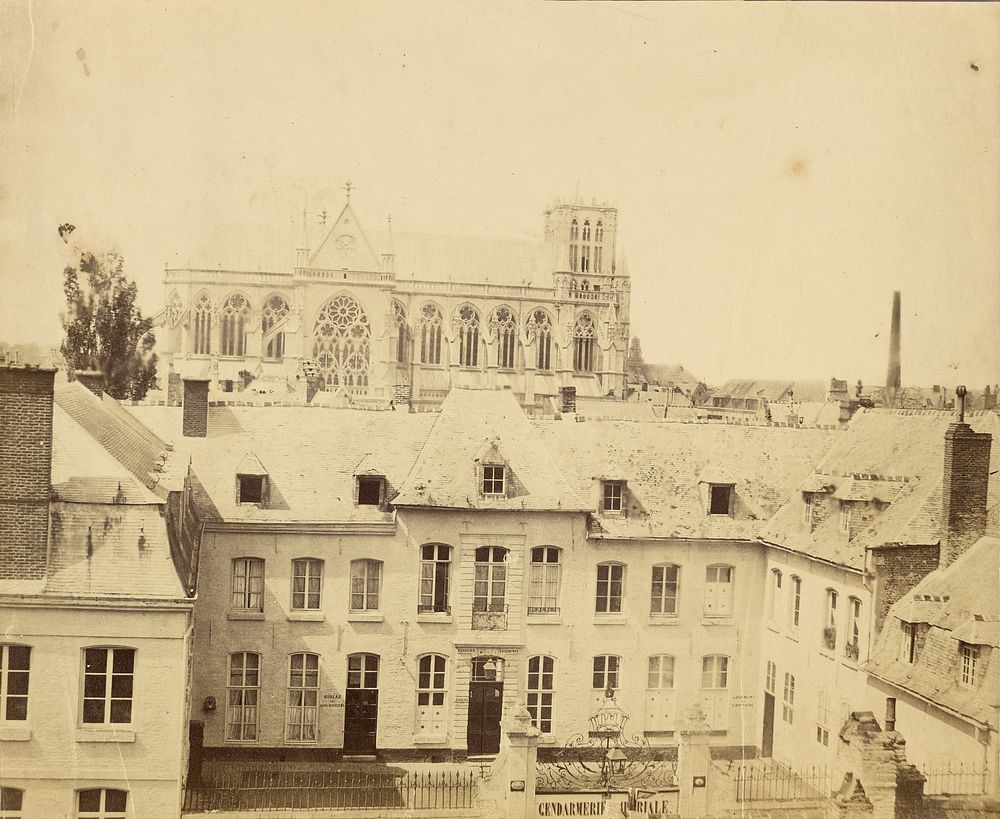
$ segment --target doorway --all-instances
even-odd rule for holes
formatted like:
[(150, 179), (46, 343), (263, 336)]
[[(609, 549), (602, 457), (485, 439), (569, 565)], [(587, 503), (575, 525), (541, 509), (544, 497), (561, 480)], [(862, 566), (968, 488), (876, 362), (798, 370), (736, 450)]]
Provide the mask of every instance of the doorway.
[(374, 755), (376, 750), (377, 732), (379, 656), (372, 654), (353, 654), (348, 656), (348, 675), (345, 700), (345, 714), (343, 751), (345, 755)]
[(500, 724), (502, 716), (503, 688), (503, 659), (495, 657), (477, 657), (472, 660), (472, 670), (470, 682), (467, 737), (468, 755), (497, 754), (500, 746)]
[(763, 723), (763, 728), (761, 748), (761, 756), (765, 758), (770, 758), (773, 754), (774, 712), (775, 708), (775, 697), (773, 693), (765, 691), (764, 696)]

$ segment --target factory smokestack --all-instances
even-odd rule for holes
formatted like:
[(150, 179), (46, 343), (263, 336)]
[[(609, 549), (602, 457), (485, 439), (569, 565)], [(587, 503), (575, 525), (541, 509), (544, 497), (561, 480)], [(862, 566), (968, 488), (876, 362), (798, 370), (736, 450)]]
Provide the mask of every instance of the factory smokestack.
[(885, 400), (887, 406), (891, 407), (895, 406), (899, 389), (901, 385), (900, 329), (901, 297), (900, 291), (894, 291), (893, 298), (888, 371), (887, 375)]

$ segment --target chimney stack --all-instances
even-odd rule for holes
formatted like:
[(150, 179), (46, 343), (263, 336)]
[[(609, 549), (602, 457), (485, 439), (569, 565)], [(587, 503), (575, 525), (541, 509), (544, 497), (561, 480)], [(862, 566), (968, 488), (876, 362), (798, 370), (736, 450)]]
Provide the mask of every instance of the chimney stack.
[(208, 424), (208, 406), (209, 378), (183, 378), (183, 407), (182, 434), (186, 437), (206, 437)]
[(941, 566), (949, 565), (985, 533), (987, 517), (987, 494), (990, 466), (991, 434), (974, 432), (964, 421), (966, 392), (964, 385), (955, 389), (958, 403), (959, 420), (949, 426), (946, 433), (942, 495), (942, 519), (945, 529), (940, 561)]
[(53, 390), (55, 370), (11, 364), (0, 366), (0, 579), (43, 579), (46, 570), (52, 453)]
[(102, 371), (98, 370), (75, 370), (73, 373), (73, 378), (99, 398), (103, 395), (104, 375)]
[(886, 385), (886, 406), (891, 407), (895, 406), (897, 395), (901, 385), (900, 327), (901, 297), (900, 291), (894, 291), (893, 298), (890, 339), (889, 361)]

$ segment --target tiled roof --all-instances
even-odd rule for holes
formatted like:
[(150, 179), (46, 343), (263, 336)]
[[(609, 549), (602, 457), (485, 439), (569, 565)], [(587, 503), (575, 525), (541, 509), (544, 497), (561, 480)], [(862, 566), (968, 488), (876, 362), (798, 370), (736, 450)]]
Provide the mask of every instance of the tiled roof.
[[(831, 449), (762, 533), (766, 540), (797, 551), (858, 569), (863, 568), (866, 548), (888, 543), (937, 544), (941, 537), (940, 511), (945, 431), (956, 419), (955, 413), (875, 409), (858, 411), (843, 434), (836, 438)], [(869, 494), (888, 504), (858, 531), (852, 531), (850, 540), (840, 533), (837, 515), (830, 515), (810, 532), (802, 520), (802, 491), (819, 491), (821, 486), (830, 486), (836, 497), (864, 501)], [(994, 413), (978, 413), (966, 418), (974, 430), (1000, 436), (1000, 421)], [(992, 509), (1000, 500), (1000, 482), (992, 480), (988, 502)], [(1000, 445), (993, 445), (991, 472), (1000, 468)]]
[(52, 502), (50, 555), (45, 592), (62, 596), (183, 599), (185, 595), (172, 562), (162, 507), (157, 505), (123, 505)]
[(716, 391), (716, 395), (722, 395), (740, 398), (758, 397), (771, 402), (787, 400), (791, 391), (795, 401), (810, 402), (822, 402), (826, 400), (828, 383), (823, 381), (764, 380), (757, 379), (731, 379)]
[[(578, 498), (568, 482), (569, 471), (546, 453), (542, 440), (509, 390), (468, 390), (454, 389), (447, 397), (421, 452), (394, 502), (398, 505), (488, 509), (573, 511), (586, 509), (590, 506)], [(474, 459), (484, 452), (484, 446), (497, 446), (513, 476), (513, 490), (499, 498), (482, 497)]]
[[(753, 539), (766, 521), (805, 478), (839, 433), (835, 431), (690, 423), (637, 424), (617, 421), (588, 421), (580, 424), (561, 421), (536, 421), (535, 428), (580, 497), (595, 511), (600, 488), (598, 479), (604, 477), (609, 463), (616, 464), (634, 505), (626, 515), (597, 515), (596, 520), (605, 537), (657, 537)], [(709, 515), (707, 480), (713, 481), (722, 474), (735, 483), (734, 515)]]
[[(128, 408), (136, 417), (173, 443), (172, 468), (162, 479), (173, 487), (181, 486), (189, 459), (197, 479), (196, 495), (202, 514), (211, 520), (278, 522), (380, 522), (388, 518), (377, 506), (356, 506), (355, 470), (362, 462), (379, 464), (388, 482), (390, 499), (409, 471), (436, 416), (431, 413), (382, 412), (310, 406), (257, 407), (249, 406), (210, 406), (207, 438), (188, 438), (181, 435), (182, 408), (140, 405)], [(268, 509), (236, 502), (235, 483), (237, 471), (247, 454), (251, 452), (268, 473), (270, 501)]]
[(56, 405), (75, 421), (90, 437), (149, 488), (154, 488), (159, 480), (159, 473), (167, 457), (168, 445), (140, 423), (115, 400), (106, 395), (99, 398), (77, 382), (67, 383), (56, 384), (54, 401)]
[[(874, 646), (867, 667), (879, 677), (959, 713), (997, 728), (996, 708), (1000, 703), (999, 667), (995, 651), (981, 651), (976, 670), (976, 684), (972, 687), (961, 684), (960, 640), (978, 645), (1000, 646), (1000, 598), (997, 594), (997, 571), (1000, 564), (1000, 537), (992, 535), (982, 538), (951, 564), (928, 575), (890, 609), (890, 615)], [(900, 659), (900, 621), (928, 624), (926, 636), (915, 662), (911, 664)]]

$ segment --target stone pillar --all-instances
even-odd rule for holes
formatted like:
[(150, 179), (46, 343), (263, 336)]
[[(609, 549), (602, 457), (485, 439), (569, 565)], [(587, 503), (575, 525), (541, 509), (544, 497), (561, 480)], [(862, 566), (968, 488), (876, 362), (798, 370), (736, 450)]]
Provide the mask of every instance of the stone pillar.
[(525, 406), (532, 406), (535, 404), (534, 381), (536, 369), (533, 365), (529, 365), (526, 363), (524, 369), (523, 386), (524, 384), (524, 397), (523, 402)]
[(709, 739), (711, 729), (707, 719), (699, 704), (694, 704), (684, 711), (677, 724), (679, 738), (677, 775), (679, 788), (678, 812), (683, 817), (702, 817), (708, 815), (710, 806), (709, 781), (711, 762)]
[(506, 735), (510, 748), (508, 759), (506, 779), (507, 801), (506, 819), (533, 819), (536, 815), (536, 778), (537, 744), (540, 731), (531, 724), (530, 714), (524, 705), (519, 703), (513, 710), (510, 726)]

